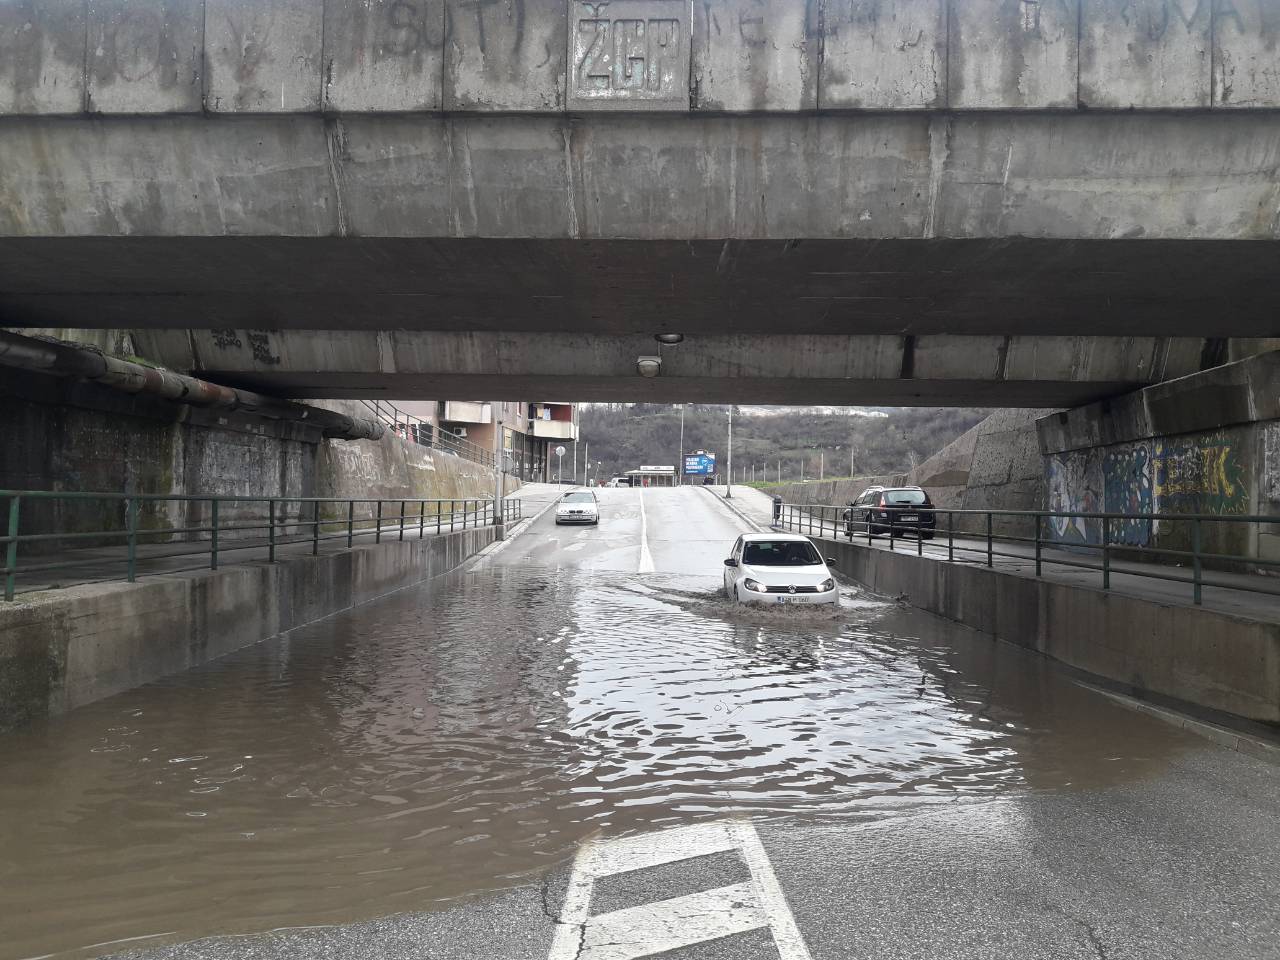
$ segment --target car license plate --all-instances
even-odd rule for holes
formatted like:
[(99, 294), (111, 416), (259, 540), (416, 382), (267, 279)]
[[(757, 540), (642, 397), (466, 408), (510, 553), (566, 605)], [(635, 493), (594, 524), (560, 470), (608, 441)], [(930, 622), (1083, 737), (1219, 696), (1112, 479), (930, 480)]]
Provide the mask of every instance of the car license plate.
[(905, 522), (911, 522), (918, 521), (919, 518), (918, 515), (912, 514), (905, 514), (900, 519)]
[(789, 603), (793, 603), (797, 602), (798, 598), (793, 597), (789, 596), (783, 596), (778, 598), (778, 603), (784, 604)]

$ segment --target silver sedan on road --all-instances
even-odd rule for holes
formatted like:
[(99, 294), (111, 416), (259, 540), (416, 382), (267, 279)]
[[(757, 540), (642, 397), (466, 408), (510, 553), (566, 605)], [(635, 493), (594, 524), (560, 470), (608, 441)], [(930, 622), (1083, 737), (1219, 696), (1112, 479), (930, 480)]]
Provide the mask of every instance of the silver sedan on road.
[(565, 494), (556, 506), (555, 521), (557, 525), (567, 523), (579, 523), (599, 525), (599, 505), (594, 492), (587, 490), (574, 490)]
[(729, 557), (724, 562), (724, 588), (727, 595), (740, 602), (762, 604), (821, 604), (838, 602), (838, 592), (835, 581), (822, 557), (808, 538), (794, 534), (749, 534), (738, 538)]

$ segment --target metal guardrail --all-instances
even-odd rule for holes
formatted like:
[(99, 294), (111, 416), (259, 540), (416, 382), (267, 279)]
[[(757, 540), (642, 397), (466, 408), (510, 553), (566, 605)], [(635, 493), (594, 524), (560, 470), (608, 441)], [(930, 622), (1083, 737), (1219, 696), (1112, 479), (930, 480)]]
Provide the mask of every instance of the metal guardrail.
[[(278, 548), (294, 544), (311, 544), (310, 554), (318, 555), (321, 542), (343, 540), (349, 549), (358, 537), (380, 543), (384, 536), (419, 538), (494, 523), (494, 498), (418, 499), (303, 498), (299, 497), (222, 497), (0, 490), (0, 502), (7, 501), (7, 522), (0, 540), (4, 564), (1, 569), (4, 601), (14, 600), (17, 574), (71, 570), (78, 567), (124, 563), (127, 582), (136, 582), (139, 562), (208, 555), (207, 569), (218, 569), (221, 557), (236, 551), (266, 548), (268, 562), (275, 562)], [(23, 504), (52, 502), (85, 502), (116, 505), (124, 519), (120, 529), (21, 534)], [(38, 545), (43, 553), (49, 546), (101, 545), (103, 541), (119, 541), (126, 551), (123, 559), (97, 556), (60, 559), (20, 566), (19, 545)], [(167, 503), (196, 504), (208, 520), (185, 526), (148, 528), (139, 522), (142, 506)], [(522, 520), (522, 501), (505, 497), (501, 504), (501, 522)], [(139, 546), (182, 546), (198, 543), (197, 548), (171, 550), (140, 558)], [(248, 506), (250, 515), (223, 519), (228, 505), (241, 512)], [(164, 572), (206, 568), (203, 562), (199, 567), (171, 568)]]
[(359, 401), (397, 436), (406, 441), (452, 453), (492, 469), (494, 459), (492, 451), (440, 429), (431, 421), (403, 411), (387, 400), (363, 400)]
[[(1194, 604), (1201, 605), (1205, 586), (1280, 597), (1280, 589), (1269, 589), (1260, 574), (1256, 584), (1244, 580), (1228, 581), (1205, 576), (1205, 564), (1236, 565), (1261, 573), (1280, 568), (1280, 561), (1238, 554), (1204, 551), (1206, 525), (1235, 524), (1280, 525), (1280, 516), (1195, 514), (1140, 514), (1101, 512), (948, 509), (932, 508), (936, 526), (921, 537), (915, 523), (903, 523), (892, 515), (869, 522), (858, 516), (846, 521), (844, 513), (849, 507), (784, 503), (775, 506), (775, 525), (791, 531), (819, 537), (866, 537), (868, 545), (887, 532), (889, 550), (896, 550), (898, 541), (914, 540), (918, 556), (924, 554), (924, 540), (945, 538), (947, 561), (975, 553), (991, 568), (997, 558), (1035, 562), (1035, 575), (1040, 578), (1046, 565), (1098, 571), (1104, 591), (1111, 589), (1112, 572), (1191, 585)], [(1152, 535), (1160, 524), (1185, 524), (1189, 548), (1127, 544), (1114, 536), (1119, 524), (1147, 524)], [(1055, 519), (1099, 522), (1101, 542), (1067, 541), (1044, 536), (1045, 524)], [(996, 518), (1016, 518), (1027, 522), (1035, 528), (1033, 537), (994, 533)], [(1046, 550), (1093, 552), (1098, 558), (1097, 563), (1045, 555)], [(985, 532), (957, 530), (955, 518), (980, 518)], [(1031, 544), (1031, 553), (1018, 553), (997, 549), (999, 544)], [(1190, 563), (1190, 572), (1177, 574), (1168, 571), (1181, 563)], [(979, 539), (982, 545), (977, 547), (955, 540), (957, 536)], [(1114, 559), (1137, 561), (1115, 570)], [(944, 515), (947, 519), (945, 529), (939, 522)], [(922, 515), (929, 510), (911, 511)]]

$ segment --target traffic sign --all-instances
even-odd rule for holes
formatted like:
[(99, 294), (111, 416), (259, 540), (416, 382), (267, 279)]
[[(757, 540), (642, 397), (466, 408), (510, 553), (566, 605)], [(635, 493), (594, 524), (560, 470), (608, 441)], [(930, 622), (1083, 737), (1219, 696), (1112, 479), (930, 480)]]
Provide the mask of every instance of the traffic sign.
[(554, 450), (555, 454), (559, 457), (563, 457), (566, 453), (566, 449), (563, 445), (559, 445)]

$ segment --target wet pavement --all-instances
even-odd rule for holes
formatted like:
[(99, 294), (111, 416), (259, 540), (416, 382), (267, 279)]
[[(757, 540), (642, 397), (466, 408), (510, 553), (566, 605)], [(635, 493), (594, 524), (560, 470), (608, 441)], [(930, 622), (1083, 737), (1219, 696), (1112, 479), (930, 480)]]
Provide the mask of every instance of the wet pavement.
[[(1264, 761), (1228, 751), (1073, 683), (1047, 662), (944, 621), (846, 587), (838, 611), (739, 609), (718, 596), (722, 559), (744, 525), (703, 490), (603, 490), (600, 527), (555, 527), (550, 514), (462, 570), (0, 740), (0, 955), (178, 957), (600, 958), (644, 955), (647, 943), (681, 959), (779, 957), (1280, 957), (1280, 770)], [(706, 898), (714, 890), (734, 891), (724, 910)], [(544, 491), (528, 490), (531, 514)]]

